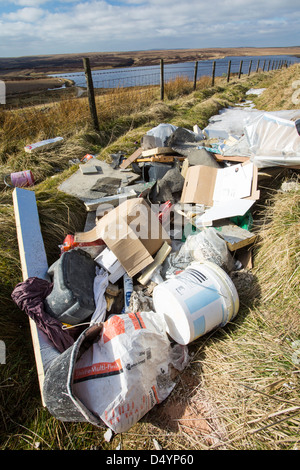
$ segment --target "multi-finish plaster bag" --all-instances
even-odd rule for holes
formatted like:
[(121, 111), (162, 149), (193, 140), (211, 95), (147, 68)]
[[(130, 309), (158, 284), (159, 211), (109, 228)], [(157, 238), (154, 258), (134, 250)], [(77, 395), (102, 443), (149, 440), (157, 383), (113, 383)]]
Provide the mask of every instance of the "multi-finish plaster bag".
[(96, 416), (116, 433), (125, 432), (149, 411), (155, 405), (163, 401), (173, 389), (175, 384), (171, 378), (171, 370), (170, 365), (178, 369), (183, 369), (187, 356), (186, 351), (183, 347), (179, 353), (180, 357), (178, 362), (178, 349), (172, 348), (165, 329), (165, 323), (162, 317), (153, 311), (149, 312), (131, 313), (113, 316), (103, 323), (103, 328), (93, 343), (81, 356), (75, 364), (72, 389), (74, 394), (92, 414)]

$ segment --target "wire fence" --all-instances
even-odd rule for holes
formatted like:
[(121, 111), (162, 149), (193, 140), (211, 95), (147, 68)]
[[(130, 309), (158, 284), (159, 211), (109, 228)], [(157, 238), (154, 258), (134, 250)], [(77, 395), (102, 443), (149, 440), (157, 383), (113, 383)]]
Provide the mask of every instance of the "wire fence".
[[(238, 74), (243, 75), (258, 71), (269, 71), (291, 65), (293, 63), (300, 61), (298, 57), (284, 56), (261, 56), (257, 57), (246, 57), (240, 58), (234, 57), (214, 60), (210, 60), (173, 64), (163, 63), (163, 74), (164, 84), (179, 77), (184, 77), (193, 82), (203, 76), (217, 77), (224, 76), (232, 76)], [(94, 71), (92, 73), (93, 84), (95, 89), (106, 89), (124, 87), (135, 87), (142, 86), (161, 85), (162, 79), (162, 64), (144, 67), (133, 67)], [(53, 76), (66, 78), (72, 80), (75, 86), (86, 88), (86, 81), (84, 73), (78, 72), (67, 74), (56, 74)]]
[[(60, 89), (38, 94), (28, 98), (27, 103), (17, 96), (15, 105), (8, 104), (0, 108), (0, 140), (4, 139), (13, 141), (16, 135), (21, 139), (45, 139), (50, 138), (63, 130), (68, 133), (76, 126), (81, 126), (92, 121), (95, 130), (99, 131), (99, 122), (103, 130), (103, 124), (120, 117), (144, 111), (152, 102), (159, 100), (172, 99), (184, 92), (188, 93), (194, 90), (214, 85), (215, 77), (221, 77), (228, 81), (235, 76), (239, 77), (261, 71), (267, 72), (289, 66), (296, 62), (300, 62), (300, 58), (287, 56), (234, 57), (207, 61), (200, 61), (172, 64), (165, 63), (162, 59), (159, 65), (143, 67), (130, 67), (126, 68), (91, 71), (89, 61), (87, 69), (83, 66), (83, 71), (70, 74), (55, 74), (56, 77), (62, 77), (73, 81), (71, 87), (64, 86)], [(5, 116), (6, 111), (14, 114)], [(175, 83), (177, 79), (177, 89)]]

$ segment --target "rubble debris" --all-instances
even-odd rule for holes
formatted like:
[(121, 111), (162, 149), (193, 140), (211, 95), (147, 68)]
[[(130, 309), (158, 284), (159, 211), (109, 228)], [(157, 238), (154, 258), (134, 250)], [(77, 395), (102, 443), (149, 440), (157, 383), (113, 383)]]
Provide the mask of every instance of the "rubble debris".
[(132, 313), (137, 313), (141, 311), (149, 311), (149, 312), (153, 311), (153, 302), (152, 297), (146, 295), (143, 290), (137, 290), (139, 289), (135, 288), (132, 293), (130, 299), (129, 308)]
[[(83, 174), (80, 168), (66, 180), (61, 183), (58, 189), (66, 193), (76, 197), (86, 203), (91, 203), (95, 200), (98, 200), (101, 196), (99, 192), (90, 190), (94, 184), (99, 183), (99, 179), (103, 179), (109, 177), (122, 179), (122, 186), (127, 186), (137, 181), (139, 177), (136, 173), (126, 170), (125, 171), (119, 168), (113, 169), (109, 164), (104, 161), (101, 161), (97, 159), (92, 159), (82, 165), (87, 172), (91, 167), (93, 173), (95, 165), (101, 168), (101, 173), (99, 172), (92, 174)], [(121, 197), (118, 194), (113, 196), (108, 196), (111, 198), (115, 197), (116, 198)]]
[(83, 165), (79, 165), (79, 167), (83, 175), (92, 175), (96, 174), (97, 175), (103, 173), (101, 166), (99, 165), (94, 164), (94, 165), (87, 166)]
[(175, 166), (166, 172), (162, 178), (158, 180), (151, 193), (151, 199), (153, 203), (163, 203), (170, 200), (172, 204), (176, 203), (180, 199), (185, 180), (177, 164)]
[(225, 241), (230, 251), (234, 251), (246, 246), (253, 244), (256, 241), (257, 235), (252, 233), (245, 229), (234, 224), (229, 221), (225, 221), (222, 225), (215, 225), (214, 227), (221, 236)]
[[(44, 308), (53, 320), (75, 326), (83, 322), (85, 326), (82, 332), (78, 331), (67, 349), (53, 355), (45, 377), (44, 398), (49, 410), (57, 419), (88, 422), (108, 429), (105, 439), (109, 442), (113, 434), (126, 431), (156, 404), (164, 400), (174, 388), (174, 370), (184, 370), (189, 359), (187, 346), (201, 336), (232, 321), (239, 311), (240, 295), (247, 295), (253, 285), (252, 266), (252, 249), (258, 237), (252, 231), (252, 208), (260, 197), (258, 168), (278, 166), (294, 167), (300, 164), (299, 156), (300, 142), (298, 121), (291, 121), (297, 114), (291, 111), (285, 115), (258, 112), (253, 109), (240, 111), (223, 129), (220, 117), (215, 116), (203, 131), (195, 124), (193, 131), (169, 124), (160, 124), (146, 133), (130, 156), (122, 151), (110, 155), (112, 163), (102, 162), (92, 155), (86, 154), (77, 172), (58, 188), (83, 200), (88, 214), (84, 231), (67, 236), (60, 246), (61, 256), (47, 271), (53, 279), (53, 288), (44, 301)], [(298, 189), (298, 182), (290, 181), (282, 185), (281, 191)], [(271, 178), (273, 171), (265, 171)], [(129, 408), (134, 401), (134, 412)], [(155, 448), (162, 448), (154, 441)]]

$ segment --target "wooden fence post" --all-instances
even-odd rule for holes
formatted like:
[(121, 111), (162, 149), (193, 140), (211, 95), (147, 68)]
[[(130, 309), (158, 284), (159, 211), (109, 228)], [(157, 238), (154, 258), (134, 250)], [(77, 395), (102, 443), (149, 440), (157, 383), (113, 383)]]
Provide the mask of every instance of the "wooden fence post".
[(87, 85), (87, 90), (89, 105), (91, 115), (95, 131), (99, 131), (99, 125), (96, 108), (94, 90), (92, 77), (89, 58), (84, 58), (83, 61), (86, 79)]
[(195, 62), (194, 77), (194, 82), (193, 89), (195, 92), (196, 88), (197, 78), (198, 65), (198, 61)]
[(259, 67), (260, 59), (259, 61), (258, 59), (256, 70), (257, 73), (259, 69)]
[(252, 60), (250, 60), (248, 72), (248, 77), (250, 75), (252, 63)]
[(267, 71), (271, 70), (270, 69), (271, 60), (269, 60), (268, 63), (268, 67)]
[(264, 59), (262, 70), (264, 73), (265, 67), (266, 59), (265, 61)]
[(163, 102), (164, 98), (164, 63), (163, 59), (160, 59), (160, 98)]
[(239, 79), (241, 76), (243, 61), (242, 59), (240, 62), (240, 64), (238, 76)]
[(211, 85), (214, 86), (215, 80), (215, 71), (216, 63), (217, 62), (213, 61), (212, 68), (212, 81)]
[(227, 78), (227, 82), (229, 82), (230, 78), (231, 61), (232, 60), (229, 60), (228, 65)]

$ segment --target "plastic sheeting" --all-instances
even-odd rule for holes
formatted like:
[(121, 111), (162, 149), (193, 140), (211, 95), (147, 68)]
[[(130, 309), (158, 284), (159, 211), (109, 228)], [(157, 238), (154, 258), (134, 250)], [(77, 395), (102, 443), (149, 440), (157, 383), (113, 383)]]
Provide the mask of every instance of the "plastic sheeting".
[[(222, 155), (227, 156), (248, 156), (258, 168), (262, 168), (276, 166), (295, 166), (300, 165), (300, 138), (295, 125), (295, 120), (300, 117), (300, 110), (283, 110), (272, 112), (266, 112), (251, 108), (241, 108), (235, 107), (221, 110), (219, 114), (211, 118), (209, 124), (204, 130), (209, 138), (219, 139), (219, 143), (218, 147)], [(224, 143), (231, 136), (237, 140), (231, 146)]]
[(286, 119), (267, 113), (265, 113), (255, 119), (245, 127), (245, 134), (247, 139), (252, 160), (258, 168), (269, 167), (278, 165), (283, 166), (293, 166), (300, 165), (300, 137), (297, 131), (294, 121)]

